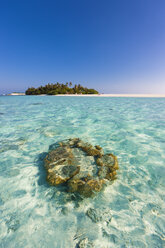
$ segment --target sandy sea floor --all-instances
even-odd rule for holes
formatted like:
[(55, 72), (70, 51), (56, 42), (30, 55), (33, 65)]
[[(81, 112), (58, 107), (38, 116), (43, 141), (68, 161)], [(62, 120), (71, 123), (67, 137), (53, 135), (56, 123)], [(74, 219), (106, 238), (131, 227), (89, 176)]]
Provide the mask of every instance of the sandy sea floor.
[[(131, 247), (142, 247), (161, 248), (165, 247), (165, 152), (165, 102), (164, 98), (92, 97), (20, 96), (0, 97), (0, 248), (32, 248), (36, 247), (49, 248), (74, 248), (83, 240), (88, 243), (88, 247), (102, 248)], [(100, 145), (106, 153), (114, 153), (118, 158), (120, 168), (117, 179), (112, 185), (108, 185), (105, 190), (99, 193), (93, 198), (87, 198), (80, 201), (71, 194), (64, 192), (61, 188), (49, 186), (46, 181), (45, 171), (43, 165), (43, 157), (51, 145), (62, 140), (77, 137), (94, 145)], [(86, 214), (90, 207), (98, 212), (98, 217), (96, 222)]]

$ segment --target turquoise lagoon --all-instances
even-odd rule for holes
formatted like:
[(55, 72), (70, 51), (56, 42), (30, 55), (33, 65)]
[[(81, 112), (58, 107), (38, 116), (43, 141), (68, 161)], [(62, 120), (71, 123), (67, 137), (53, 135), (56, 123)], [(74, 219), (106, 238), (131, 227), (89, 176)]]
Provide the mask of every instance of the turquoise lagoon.
[[(125, 98), (95, 97), (29, 96), (13, 96), (11, 97), (0, 97), (0, 247), (6, 248), (35, 248), (72, 248), (76, 247), (80, 240), (87, 238), (89, 241), (88, 248), (92, 242), (94, 247), (99, 248), (123, 247), (153, 247), (157, 248), (165, 247), (165, 98)], [(44, 153), (48, 151), (50, 144), (72, 137), (78, 137), (92, 144), (102, 146), (105, 152), (111, 152), (118, 156), (120, 169), (118, 173), (118, 178), (112, 185), (108, 185), (105, 190), (99, 193), (93, 198), (87, 198), (80, 201), (72, 195), (68, 194), (57, 187), (51, 187), (46, 183), (42, 159)], [(108, 223), (103, 218), (95, 223), (85, 214), (89, 208), (101, 211), (107, 210), (111, 219)]]

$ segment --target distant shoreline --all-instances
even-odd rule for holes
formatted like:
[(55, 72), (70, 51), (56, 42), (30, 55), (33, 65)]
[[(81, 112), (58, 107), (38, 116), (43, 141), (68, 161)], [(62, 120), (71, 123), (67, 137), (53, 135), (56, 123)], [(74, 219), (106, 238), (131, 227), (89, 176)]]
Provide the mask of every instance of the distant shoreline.
[[(114, 97), (112, 98), (119, 97), (123, 97), (140, 98), (165, 98), (165, 94), (135, 94), (59, 94), (55, 95), (39, 94), (41, 95), (29, 95), (31, 96), (56, 96), (61, 97), (59, 96), (72, 97)], [(26, 95), (22, 93), (20, 94), (14, 94), (0, 95), (3, 96), (30, 96), (28, 95)]]
[(164, 95), (156, 94), (81, 94), (83, 95), (77, 94), (61, 94), (57, 95), (54, 96), (75, 96), (76, 98), (76, 96), (80, 97), (78, 96), (84, 97), (88, 96), (89, 97), (147, 97), (151, 98), (152, 97), (158, 98), (162, 97), (160, 98), (165, 98), (165, 93)]

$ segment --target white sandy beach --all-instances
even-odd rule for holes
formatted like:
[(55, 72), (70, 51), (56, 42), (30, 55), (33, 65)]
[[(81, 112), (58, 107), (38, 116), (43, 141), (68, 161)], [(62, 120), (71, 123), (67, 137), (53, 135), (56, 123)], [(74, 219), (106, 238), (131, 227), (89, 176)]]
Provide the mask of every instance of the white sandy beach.
[(99, 95), (95, 94), (97, 95), (83, 94), (60, 94), (55, 96), (73, 96), (77, 97), (75, 96), (80, 97), (78, 96), (84, 97), (88, 96), (89, 97), (144, 97), (159, 98), (165, 98), (165, 94), (160, 95), (162, 94), (97, 94)]

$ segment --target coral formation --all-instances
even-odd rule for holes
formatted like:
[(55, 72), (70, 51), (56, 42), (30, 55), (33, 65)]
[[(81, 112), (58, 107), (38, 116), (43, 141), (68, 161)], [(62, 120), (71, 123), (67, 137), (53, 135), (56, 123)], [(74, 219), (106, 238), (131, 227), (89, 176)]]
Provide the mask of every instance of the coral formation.
[(103, 150), (100, 146), (96, 145), (95, 147), (88, 143), (83, 141), (78, 138), (75, 138), (60, 142), (59, 143), (58, 147), (48, 152), (45, 158), (45, 166), (47, 173), (47, 181), (52, 185), (58, 185), (63, 183), (67, 183), (68, 191), (71, 192), (77, 192), (85, 197), (89, 197), (95, 193), (100, 191), (107, 182), (116, 179), (116, 172), (119, 168), (117, 158), (112, 154), (104, 154)]
[(102, 222), (102, 221), (107, 223), (108, 224), (111, 220), (112, 216), (109, 210), (110, 209), (99, 209), (89, 208), (86, 213), (86, 214), (92, 221), (96, 223), (98, 222)]
[(79, 248), (94, 248), (94, 246), (92, 242), (88, 240), (90, 239), (87, 238), (85, 238), (81, 240), (80, 241), (76, 247)]

